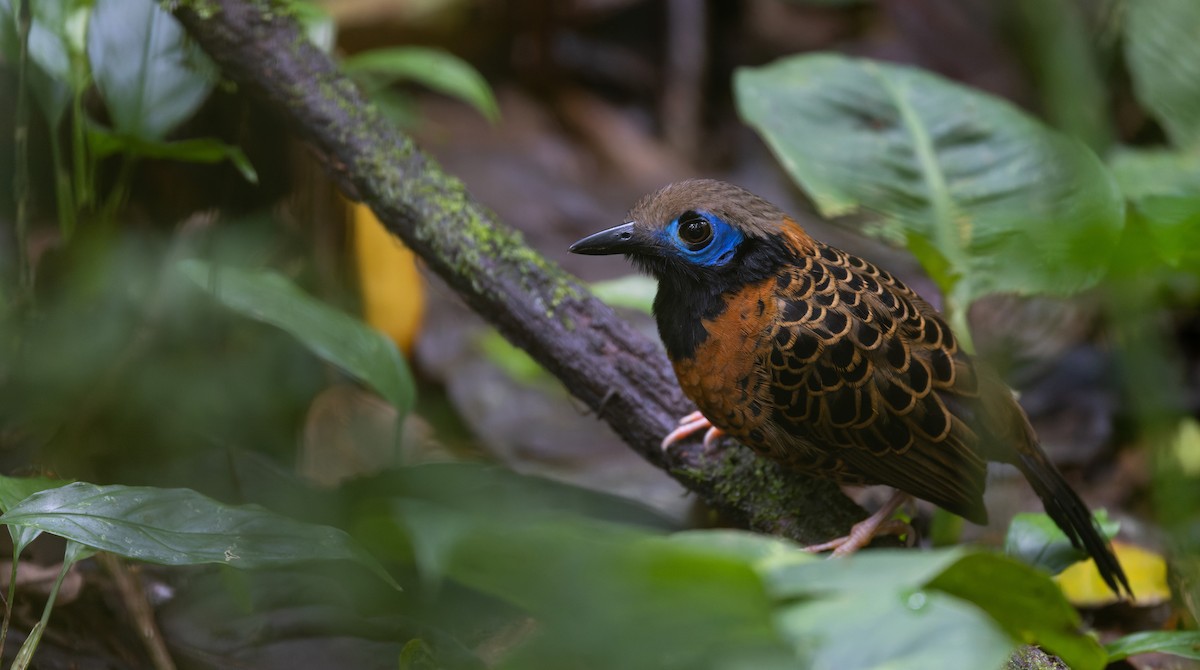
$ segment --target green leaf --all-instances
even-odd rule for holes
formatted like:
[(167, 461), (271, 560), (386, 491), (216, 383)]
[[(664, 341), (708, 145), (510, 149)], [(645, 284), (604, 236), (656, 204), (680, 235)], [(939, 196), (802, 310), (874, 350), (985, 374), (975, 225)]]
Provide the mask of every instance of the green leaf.
[[(354, 506), (362, 512), (356, 534), (380, 545), (381, 554), (418, 562), (429, 577), (451, 579), (523, 609), (540, 622), (539, 629), (499, 663), (500, 668), (618, 667), (623, 668), (975, 668), (1000, 667), (1020, 638), (1064, 649), (1086, 669), (1094, 668), (1087, 656), (1071, 646), (1088, 644), (1076, 617), (1046, 576), (1006, 558), (959, 548), (929, 552), (877, 550), (834, 561), (811, 555), (785, 540), (736, 531), (689, 531), (662, 537), (637, 528), (578, 517), (576, 506), (562, 502), (566, 486), (529, 496), (509, 473), (479, 467), (444, 466), (406, 469), (375, 484), (378, 498), (361, 497)], [(1033, 614), (1020, 611), (1029, 607), (1047, 609)]]
[[(1004, 553), (1051, 574), (1057, 574), (1072, 564), (1088, 557), (1086, 552), (1073, 546), (1070, 541), (1049, 516), (1043, 513), (1021, 513), (1014, 516), (1006, 534)], [(1104, 510), (1096, 510), (1095, 516), (1105, 536), (1110, 539), (1119, 531), (1119, 523), (1110, 520)]]
[(825, 559), (804, 551), (795, 543), (781, 538), (744, 531), (734, 530), (679, 531), (671, 536), (672, 541), (681, 545), (710, 550), (720, 554), (743, 559), (751, 563), (760, 575), (767, 576), (788, 566), (814, 563)]
[(1147, 231), (1153, 248), (1163, 260), (1172, 267), (1200, 274), (1200, 194), (1188, 196), (1146, 196), (1133, 203), (1134, 212)]
[(1165, 261), (1174, 268), (1200, 270), (1200, 151), (1145, 150), (1124, 148), (1109, 158), (1110, 167), (1126, 196), (1131, 202), (1131, 216), (1144, 226), (1146, 233), (1144, 241)]
[[(457, 580), (526, 608), (545, 623), (547, 638), (537, 653), (544, 657), (562, 656), (591, 659), (590, 666), (616, 668), (669, 668), (726, 667), (737, 659), (777, 664), (788, 656), (771, 622), (771, 604), (753, 570), (740, 560), (593, 522), (553, 523), (518, 523), (502, 527), (483, 525), (460, 535), (461, 541), (450, 550), (447, 573)], [(586, 603), (586, 616), (581, 616), (580, 603)], [(526, 667), (515, 661), (507, 667)], [(560, 663), (542, 667), (563, 667)]]
[(40, 477), (25, 477), (21, 478), (4, 476), (0, 475), (0, 511), (7, 511), (22, 501), (35, 493), (69, 484), (69, 481)]
[(176, 19), (152, 0), (96, 0), (88, 32), (87, 50), (95, 79), (117, 133), (149, 142), (161, 141), (182, 122), (191, 117), (208, 96), (215, 83), (215, 67), (186, 34)]
[(1152, 652), (1169, 654), (1192, 660), (1200, 660), (1200, 631), (1151, 631), (1136, 633), (1119, 638), (1105, 645), (1108, 656), (1108, 662), (1116, 662), (1133, 655)]
[(896, 550), (881, 550), (861, 553), (835, 561), (821, 561), (811, 564), (777, 564), (763, 576), (769, 590), (775, 598), (803, 598), (848, 591), (895, 592), (920, 588), (966, 555), (963, 548), (951, 548), (942, 550), (923, 552)]
[(528, 385), (543, 385), (549, 387), (557, 386), (557, 382), (551, 377), (543, 367), (526, 352), (510, 343), (497, 331), (488, 329), (477, 339), (478, 347), (487, 359), (498, 367), (513, 380)]
[[(0, 476), (0, 511), (7, 511), (35, 493), (59, 487), (70, 483), (66, 481), (39, 477), (19, 478)], [(9, 526), (8, 530), (12, 539), (14, 548), (14, 555), (19, 556), (24, 549), (40, 535), (41, 531), (35, 528), (20, 526)]]
[(777, 623), (799, 652), (808, 654), (813, 668), (912, 670), (935, 668), (1000, 668), (1016, 646), (980, 610), (969, 603), (934, 591), (914, 591), (908, 594), (851, 590), (829, 598), (784, 608), (777, 616)]
[(1074, 670), (1098, 670), (1104, 667), (1106, 655), (1095, 639), (1083, 631), (1078, 613), (1067, 601), (1058, 587), (1049, 577), (1035, 569), (999, 555), (978, 553), (966, 556), (929, 582), (928, 586), (973, 603), (985, 612), (1014, 638), (1028, 644), (1043, 646), (1060, 657)]
[(415, 387), (407, 365), (392, 341), (366, 324), (307, 295), (278, 273), (264, 270), (253, 271), (227, 267), (214, 267), (198, 260), (187, 260), (178, 265), (181, 272), (227, 307), (245, 316), (280, 327), (298, 339), (315, 354), (369, 385), (396, 408), (402, 418), (411, 411), (415, 398)]
[(34, 653), (39, 645), (45, 629), (45, 622), (38, 621), (30, 631), (15, 657), (10, 670), (26, 670), (31, 662)]
[(0, 524), (35, 528), (90, 547), (140, 561), (166, 565), (222, 564), (245, 569), (270, 567), (312, 560), (352, 560), (364, 565), (393, 585), (391, 578), (340, 529), (297, 521), (254, 506), (227, 506), (188, 489), (164, 489), (115, 485), (101, 486), (78, 482), (35, 494), (0, 516)]
[(1109, 156), (1109, 166), (1126, 198), (1134, 201), (1149, 196), (1183, 196), (1200, 194), (1200, 151), (1186, 152), (1156, 149), (1141, 149), (1123, 147)]
[(423, 47), (398, 47), (372, 50), (358, 54), (343, 61), (343, 69), (352, 76), (368, 76), (374, 86), (382, 87), (400, 81), (413, 81), (460, 100), (472, 106), (490, 121), (495, 122), (499, 117), (498, 105), (485, 79), (469, 64), (456, 56), (442, 50)]
[(657, 281), (645, 275), (631, 274), (620, 278), (592, 283), (590, 287), (596, 297), (613, 307), (632, 309), (640, 311), (648, 314), (652, 313), (653, 302), (657, 291)]
[(1135, 92), (1138, 98), (1159, 120), (1174, 144), (1182, 149), (1200, 146), (1200, 42), (1195, 38), (1200, 32), (1200, 4), (1192, 0), (1138, 0), (1125, 5), (1125, 52)]
[(100, 159), (117, 153), (124, 153), (141, 157), (209, 164), (229, 160), (249, 183), (257, 184), (258, 179), (256, 171), (240, 148), (225, 143), (215, 138), (197, 138), (174, 141), (147, 141), (132, 136), (122, 135), (92, 124), (88, 129), (89, 144), (96, 158)]
[(909, 240), (912, 248), (937, 250), (936, 260), (924, 253), (923, 263), (945, 263), (940, 287), (961, 307), (982, 295), (999, 292), (1069, 294), (1094, 285), (1104, 273), (1124, 223), (1124, 202), (1111, 176), (1091, 151), (1079, 142), (1051, 130), (1002, 100), (952, 83), (919, 69), (823, 54), (792, 57), (764, 67), (739, 70), (734, 83), (741, 116), (762, 134), (781, 162), (826, 216), (838, 216), (865, 209), (881, 215), (889, 229)]
[[(73, 90), (83, 90), (90, 82), (89, 75), (73, 36), (78, 32), (80, 24), (86, 25), (89, 10), (86, 2), (79, 0), (30, 0), (32, 19), (29, 35), (29, 85), (42, 113), (52, 128), (56, 128), (70, 104)], [(10, 63), (16, 65), (19, 55), (19, 43), (14, 8), (18, 0), (0, 0), (0, 54)]]
[(327, 54), (331, 53), (336, 42), (337, 25), (329, 10), (325, 6), (304, 0), (286, 2), (286, 12), (300, 24), (309, 40), (322, 51)]

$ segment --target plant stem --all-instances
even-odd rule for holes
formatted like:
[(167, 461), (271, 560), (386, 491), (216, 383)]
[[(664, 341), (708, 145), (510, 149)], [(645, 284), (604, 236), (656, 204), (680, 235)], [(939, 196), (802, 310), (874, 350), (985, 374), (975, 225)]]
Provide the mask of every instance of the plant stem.
[(128, 154), (121, 154), (121, 166), (117, 178), (100, 211), (100, 223), (106, 226), (113, 224), (116, 216), (127, 199), (134, 169), (137, 159)]
[(959, 343), (962, 350), (973, 356), (976, 352), (971, 331), (968, 316), (969, 307), (970, 303), (957, 294), (957, 288), (953, 288), (945, 294), (944, 307), (944, 314)]
[(61, 233), (65, 241), (69, 239), (76, 226), (77, 214), (72, 186), (70, 180), (70, 175), (63, 165), (61, 141), (59, 137), (59, 127), (51, 127), (49, 133), (52, 161), (55, 183), (56, 205)]
[(12, 603), (15, 596), (15, 588), (18, 574), (19, 556), (20, 552), (14, 549), (10, 571), (10, 580), (7, 594), (4, 599), (4, 613), (2, 623), (0, 623), (0, 658), (2, 658), (11, 621)]
[(29, 256), (28, 239), (30, 187), (28, 155), (29, 125), (28, 75), (29, 61), (28, 47), (32, 18), (29, 0), (19, 0), (17, 14), (19, 51), (16, 114), (14, 136), (14, 170), (13, 187), (16, 200), (16, 218), (15, 222), (19, 283), (24, 299), (32, 295), (32, 264)]

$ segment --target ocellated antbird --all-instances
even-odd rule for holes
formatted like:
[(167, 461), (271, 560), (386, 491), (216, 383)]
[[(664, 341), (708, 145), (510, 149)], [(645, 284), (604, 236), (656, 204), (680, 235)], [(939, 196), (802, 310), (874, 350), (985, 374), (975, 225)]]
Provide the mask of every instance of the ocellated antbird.
[(1125, 574), (1087, 508), (1044, 453), (1027, 418), (1002, 380), (963, 350), (949, 326), (929, 304), (890, 273), (862, 259), (814, 240), (787, 213), (739, 187), (713, 180), (690, 180), (667, 186), (636, 204), (625, 223), (577, 241), (570, 250), (581, 254), (623, 254), (660, 282), (653, 307), (658, 329), (682, 389), (700, 408), (664, 440), (664, 448), (698, 430), (709, 429), (705, 442), (723, 433), (790, 468), (847, 484), (885, 484), (898, 490), (889, 503), (846, 536), (809, 549), (850, 553), (867, 544), (910, 493), (979, 524), (988, 521), (982, 497), (988, 460), (1013, 464), (1024, 474), (1058, 526), (1093, 558), (1113, 592), (1130, 591)]

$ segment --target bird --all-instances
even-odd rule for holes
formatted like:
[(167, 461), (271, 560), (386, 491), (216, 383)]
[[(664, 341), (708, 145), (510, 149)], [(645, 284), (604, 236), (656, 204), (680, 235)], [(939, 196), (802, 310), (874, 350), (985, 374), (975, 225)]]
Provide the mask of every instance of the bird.
[(658, 331), (682, 390), (698, 406), (663, 441), (664, 450), (690, 435), (706, 429), (705, 446), (724, 435), (793, 471), (830, 479), (842, 485), (888, 485), (896, 491), (884, 506), (842, 537), (807, 549), (845, 555), (867, 545), (877, 533), (889, 530), (891, 515), (913, 495), (977, 524), (988, 523), (983, 499), (988, 461), (1012, 464), (1026, 477), (1052, 520), (1076, 546), (1092, 557), (1104, 581), (1116, 594), (1131, 593), (1127, 577), (1090, 511), (1043, 451), (1030, 422), (1011, 391), (993, 370), (972, 356), (936, 310), (893, 274), (859, 257), (815, 240), (789, 215), (760, 196), (720, 180), (694, 179), (673, 183), (639, 200), (622, 224), (585, 237), (569, 247), (572, 253), (591, 255), (621, 254), (658, 282), (653, 308)]

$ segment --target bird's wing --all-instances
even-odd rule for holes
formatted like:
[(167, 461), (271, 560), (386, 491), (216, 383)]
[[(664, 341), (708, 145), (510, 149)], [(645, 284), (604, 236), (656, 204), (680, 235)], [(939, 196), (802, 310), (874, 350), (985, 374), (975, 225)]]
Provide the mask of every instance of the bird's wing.
[(974, 413), (978, 397), (978, 381), (972, 361), (961, 350), (947, 325), (928, 304), (891, 275), (854, 256), (829, 248), (821, 248), (818, 255), (807, 257), (777, 282), (778, 313), (764, 366), (769, 371), (772, 414), (776, 428), (828, 453), (839, 469), (870, 482), (890, 485), (980, 523), (987, 520), (982, 501), (986, 464), (980, 453)]

